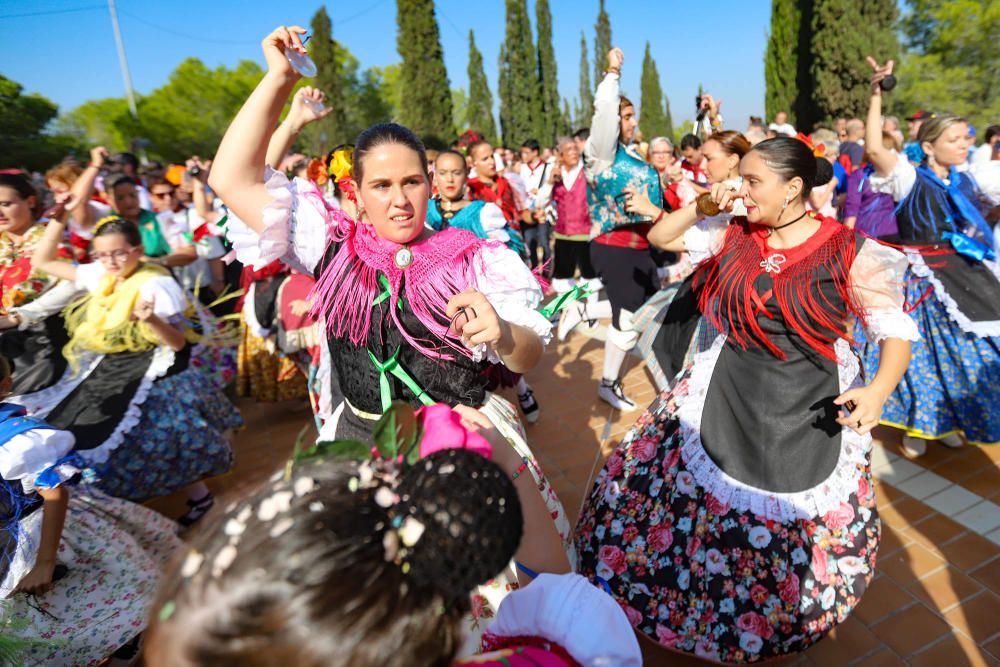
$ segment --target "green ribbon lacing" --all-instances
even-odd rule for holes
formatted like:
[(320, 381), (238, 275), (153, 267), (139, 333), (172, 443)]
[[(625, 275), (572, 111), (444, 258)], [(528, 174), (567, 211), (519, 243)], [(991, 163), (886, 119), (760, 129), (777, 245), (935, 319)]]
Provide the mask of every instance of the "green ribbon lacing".
[(557, 313), (569, 306), (571, 302), (585, 299), (592, 294), (592, 287), (589, 282), (585, 284), (575, 286), (570, 290), (560, 295), (544, 307), (539, 309), (539, 313), (543, 315), (546, 319), (550, 319)]
[[(368, 351), (370, 360), (379, 372), (380, 399), (383, 413), (387, 412), (392, 404), (392, 396), (388, 376), (391, 375), (401, 381), (417, 398), (424, 405), (431, 405), (436, 403), (405, 369), (400, 366), (398, 358), (401, 349), (398, 345), (396, 350), (387, 361), (379, 361), (371, 350)], [(384, 290), (373, 302), (372, 307), (376, 306), (391, 298), (391, 289), (388, 279), (384, 274), (380, 273), (377, 278)], [(403, 307), (402, 296), (397, 300), (397, 306), (401, 311)]]

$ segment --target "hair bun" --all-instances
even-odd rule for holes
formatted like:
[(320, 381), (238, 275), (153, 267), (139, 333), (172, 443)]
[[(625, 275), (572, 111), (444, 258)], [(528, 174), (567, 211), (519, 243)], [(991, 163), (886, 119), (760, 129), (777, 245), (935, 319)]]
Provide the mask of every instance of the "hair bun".
[(813, 187), (819, 187), (827, 184), (833, 179), (834, 173), (831, 163), (825, 157), (816, 157), (816, 174), (813, 180)]
[(397, 505), (397, 515), (416, 519), (423, 527), (423, 531), (409, 558), (410, 566), (409, 577), (416, 586), (433, 591), (443, 597), (447, 605), (467, 597), (474, 588), (494, 577), (506, 567), (519, 546), (523, 528), (521, 508), (513, 483), (500, 467), (478, 454), (467, 450), (449, 449), (437, 452), (421, 460), (404, 473), (397, 491), (400, 499)]

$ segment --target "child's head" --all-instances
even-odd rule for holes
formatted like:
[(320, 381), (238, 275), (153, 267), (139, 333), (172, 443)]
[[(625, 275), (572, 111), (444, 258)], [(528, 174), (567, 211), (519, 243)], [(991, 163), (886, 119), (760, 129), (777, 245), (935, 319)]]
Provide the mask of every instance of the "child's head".
[(127, 277), (137, 268), (144, 253), (141, 235), (136, 224), (116, 216), (110, 216), (99, 221), (95, 227), (91, 256), (96, 261), (100, 262), (111, 275)]
[(192, 544), (190, 552), (170, 573), (156, 603), (147, 637), (146, 663), (154, 667), (291, 665), (310, 667), (331, 665), (417, 667), (449, 665), (462, 642), (459, 619), (470, 610), (470, 591), (501, 571), (517, 549), (523, 527), (520, 506), (511, 480), (493, 463), (472, 451), (451, 449), (434, 453), (400, 474), (384, 463), (325, 461), (296, 466), (290, 479), (274, 482), (231, 508)]

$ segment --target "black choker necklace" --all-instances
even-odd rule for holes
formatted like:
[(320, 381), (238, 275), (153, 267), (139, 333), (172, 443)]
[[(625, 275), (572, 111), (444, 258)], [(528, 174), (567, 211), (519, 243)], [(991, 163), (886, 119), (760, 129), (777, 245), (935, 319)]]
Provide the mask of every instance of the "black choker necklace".
[(775, 231), (785, 228), (801, 220), (807, 216), (808, 212), (806, 211), (795, 219), (787, 223), (783, 224), (779, 226), (769, 228), (768, 235), (769, 237)]

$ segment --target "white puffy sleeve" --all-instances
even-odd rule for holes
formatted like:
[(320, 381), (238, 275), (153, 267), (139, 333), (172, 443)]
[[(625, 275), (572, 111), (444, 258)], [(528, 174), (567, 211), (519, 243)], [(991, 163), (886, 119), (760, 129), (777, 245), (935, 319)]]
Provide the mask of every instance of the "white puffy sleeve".
[[(525, 265), (517, 254), (503, 246), (485, 245), (477, 254), (473, 263), (477, 288), (488, 299), (500, 318), (510, 323), (526, 327), (538, 334), (544, 344), (548, 344), (552, 334), (552, 323), (538, 311), (543, 295), (537, 279)], [(490, 350), (486, 356), (492, 363), (500, 363), (499, 356)], [(475, 356), (482, 358), (482, 352), (477, 350)]]
[(183, 314), (187, 307), (187, 302), (181, 287), (172, 276), (156, 276), (143, 283), (139, 290), (141, 298), (152, 301), (154, 313), (162, 319), (169, 321), (177, 318)]
[(864, 309), (866, 322), (865, 331), (867, 338), (872, 342), (880, 342), (886, 338), (898, 338), (914, 342), (920, 338), (916, 323), (904, 310), (904, 275), (909, 262), (904, 254), (894, 249), (871, 240), (866, 240), (858, 253), (850, 270), (850, 278), (853, 291), (859, 305)]
[(874, 172), (870, 178), (870, 185), (873, 191), (890, 194), (894, 201), (900, 201), (912, 191), (916, 180), (916, 169), (905, 156), (897, 153), (897, 160), (892, 172), (886, 177)]
[(501, 603), (495, 619), (487, 631), (488, 635), (504, 638), (539, 637), (561, 646), (581, 665), (614, 665), (618, 667), (640, 667), (642, 663), (641, 651), (634, 631), (624, 611), (610, 595), (595, 587), (579, 574), (570, 573), (562, 575), (542, 574), (527, 586), (511, 592)]
[(27, 431), (14, 436), (0, 447), (0, 476), (9, 481), (21, 481), (25, 490), (29, 491), (34, 488), (37, 477), (54, 466), (74, 448), (75, 440), (73, 434), (66, 431), (46, 428)]
[(281, 172), (265, 167), (265, 188), (274, 200), (263, 209), (263, 230), (259, 235), (230, 211), (226, 224), (226, 235), (232, 245), (235, 258), (244, 264), (258, 270), (279, 259), (295, 269), (311, 276), (322, 258), (327, 246), (327, 227), (331, 212), (317, 187), (308, 180), (296, 178), (291, 181)]
[(584, 147), (584, 159), (587, 177), (592, 180), (613, 164), (618, 145), (620, 128), (619, 105), (620, 82), (617, 74), (609, 72), (599, 84), (594, 97), (594, 113), (590, 128), (590, 135)]
[(480, 212), (480, 224), (486, 233), (489, 239), (496, 240), (506, 244), (510, 240), (510, 236), (506, 230), (507, 222), (501, 209), (495, 203), (487, 202), (482, 208)]
[(701, 219), (685, 231), (682, 237), (686, 251), (689, 255), (690, 260), (695, 267), (720, 251), (732, 216), (727, 213), (715, 216)]
[(75, 289), (80, 290), (85, 290), (90, 293), (96, 292), (100, 285), (101, 280), (106, 273), (106, 270), (101, 262), (93, 262), (91, 263), (78, 265), (76, 268)]

